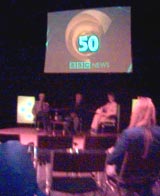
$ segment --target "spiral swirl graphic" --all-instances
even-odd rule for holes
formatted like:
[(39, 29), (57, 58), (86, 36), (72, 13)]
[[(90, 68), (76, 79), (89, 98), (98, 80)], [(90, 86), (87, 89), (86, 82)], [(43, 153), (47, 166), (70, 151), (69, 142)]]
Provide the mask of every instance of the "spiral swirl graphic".
[(65, 40), (66, 46), (71, 55), (77, 59), (83, 61), (90, 61), (89, 57), (95, 53), (89, 52), (83, 53), (79, 52), (78, 47), (78, 37), (84, 35), (90, 36), (91, 35), (96, 35), (101, 42), (101, 35), (106, 33), (111, 23), (111, 20), (109, 16), (103, 12), (98, 10), (92, 9), (88, 10), (86, 10), (79, 13), (72, 18), (68, 24), (66, 29), (65, 36)]

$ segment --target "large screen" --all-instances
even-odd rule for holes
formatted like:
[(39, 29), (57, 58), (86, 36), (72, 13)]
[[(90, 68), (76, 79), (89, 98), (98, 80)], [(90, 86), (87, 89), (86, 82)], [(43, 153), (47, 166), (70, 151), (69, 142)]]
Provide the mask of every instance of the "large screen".
[(44, 71), (46, 73), (131, 73), (133, 70), (132, 61), (131, 38), (131, 7), (127, 6), (121, 7), (104, 7), (95, 9), (85, 9), (57, 11), (48, 13), (47, 32), (46, 49)]

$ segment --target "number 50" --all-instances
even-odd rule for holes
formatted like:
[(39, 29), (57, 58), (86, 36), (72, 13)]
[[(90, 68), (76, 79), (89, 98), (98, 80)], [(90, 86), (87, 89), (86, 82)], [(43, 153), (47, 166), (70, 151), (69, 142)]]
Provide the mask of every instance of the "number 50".
[(99, 48), (99, 40), (97, 36), (95, 35), (88, 36), (84, 35), (85, 36), (79, 36), (78, 41), (78, 51), (82, 53), (89, 52), (97, 52)]

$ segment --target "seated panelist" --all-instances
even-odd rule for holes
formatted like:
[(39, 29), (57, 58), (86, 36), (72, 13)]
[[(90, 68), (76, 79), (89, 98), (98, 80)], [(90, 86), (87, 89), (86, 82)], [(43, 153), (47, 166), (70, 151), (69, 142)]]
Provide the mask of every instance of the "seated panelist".
[(97, 133), (102, 123), (115, 124), (116, 122), (116, 120), (118, 112), (118, 104), (115, 100), (115, 95), (111, 92), (110, 91), (107, 95), (107, 99), (108, 99), (106, 103), (102, 106), (96, 109), (96, 110), (91, 123), (91, 132)]
[(73, 133), (77, 133), (83, 131), (84, 131), (86, 122), (86, 106), (84, 102), (84, 99), (82, 93), (76, 93), (75, 95), (75, 99), (73, 101), (69, 106), (69, 113), (65, 118), (66, 123), (67, 121), (67, 126), (69, 130)]
[(40, 123), (44, 124), (43, 125), (44, 130), (48, 132), (49, 131), (51, 130), (50, 119), (50, 106), (48, 102), (46, 102), (45, 97), (46, 97), (44, 93), (39, 93), (38, 98), (40, 99), (36, 101), (35, 102), (35, 103), (33, 107), (32, 112), (34, 116), (35, 120), (34, 118), (36, 125), (37, 123), (37, 128), (39, 131)]

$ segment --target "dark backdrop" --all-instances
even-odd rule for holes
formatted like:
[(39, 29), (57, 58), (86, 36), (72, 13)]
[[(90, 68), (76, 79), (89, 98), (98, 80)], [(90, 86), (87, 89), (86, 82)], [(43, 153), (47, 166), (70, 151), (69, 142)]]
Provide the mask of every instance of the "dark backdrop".
[[(78, 0), (74, 1), (70, 0), (45, 1), (31, 0), (5, 0), (1, 5), (0, 20), (1, 24), (0, 33), (0, 67), (1, 65), (0, 80), (1, 84), (0, 91), (0, 127), (3, 127), (16, 125), (16, 117), (17, 95), (37, 96), (39, 92), (45, 92), (47, 96), (47, 100), (51, 103), (53, 107), (61, 107), (66, 106), (71, 100), (76, 92), (82, 92), (91, 110), (93, 110), (106, 101), (106, 91), (114, 91), (116, 95), (117, 99), (121, 106), (121, 130), (128, 125), (129, 118), (131, 107), (131, 99), (141, 94), (146, 95), (151, 97), (155, 103), (157, 108), (157, 118), (159, 123), (159, 109), (160, 105), (159, 94), (159, 80), (158, 67), (160, 63), (160, 59), (159, 54), (160, 50), (159, 43), (159, 27), (158, 6), (150, 2), (136, 1), (126, 0), (115, 0), (111, 2), (103, 1), (99, 2), (92, 0)], [(43, 74), (44, 67), (45, 49), (47, 22), (47, 12), (51, 11), (108, 6), (117, 6), (131, 6), (132, 12), (132, 44), (133, 70), (133, 74)]]

